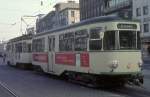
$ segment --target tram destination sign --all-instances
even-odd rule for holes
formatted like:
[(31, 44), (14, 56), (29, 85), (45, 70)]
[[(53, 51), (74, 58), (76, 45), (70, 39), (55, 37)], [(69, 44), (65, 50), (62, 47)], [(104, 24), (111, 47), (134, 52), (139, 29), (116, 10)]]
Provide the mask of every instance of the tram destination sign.
[(119, 24), (117, 25), (118, 29), (137, 29), (137, 25), (135, 24)]

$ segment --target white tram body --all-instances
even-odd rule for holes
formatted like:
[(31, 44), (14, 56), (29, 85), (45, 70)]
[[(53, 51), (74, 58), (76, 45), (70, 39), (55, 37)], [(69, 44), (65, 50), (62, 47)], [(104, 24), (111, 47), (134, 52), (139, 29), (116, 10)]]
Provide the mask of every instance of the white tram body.
[(22, 35), (24, 36), (17, 37), (13, 39), (10, 40), (7, 44), (7, 64), (20, 67), (24, 68), (31, 67), (32, 61), (31, 57), (32, 55), (31, 51), (32, 47), (32, 35)]
[(89, 20), (76, 24), (70, 26), (57, 29), (38, 34), (33, 37), (33, 45), (32, 60), (32, 64), (37, 68), (41, 68), (44, 72), (54, 74), (59, 76), (65, 73), (65, 75), (78, 78), (78, 77), (83, 78), (87, 78), (83, 75), (95, 75), (101, 78), (103, 75), (103, 79), (106, 78), (109, 82), (108, 78), (112, 78), (113, 81), (117, 80), (126, 81), (129, 79), (131, 80), (135, 78), (142, 79), (141, 75), (141, 67), (142, 63), (141, 59), (140, 40), (140, 26), (139, 22), (133, 21), (129, 21), (120, 19), (116, 19), (111, 17), (103, 17), (99, 18), (96, 18)]

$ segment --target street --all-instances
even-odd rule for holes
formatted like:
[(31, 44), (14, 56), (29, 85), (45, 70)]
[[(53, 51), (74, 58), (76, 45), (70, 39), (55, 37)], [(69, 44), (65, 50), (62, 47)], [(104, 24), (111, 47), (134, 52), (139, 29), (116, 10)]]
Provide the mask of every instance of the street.
[[(144, 77), (145, 82), (143, 86), (144, 87), (128, 86), (127, 86), (123, 88), (105, 89), (95, 89), (89, 88), (79, 85), (68, 82), (51, 76), (47, 74), (41, 74), (31, 71), (27, 70), (23, 70), (8, 66), (4, 64), (0, 58), (1, 62), (0, 69), (0, 82), (4, 84), (18, 97), (149, 97), (150, 95), (150, 73), (148, 64), (144, 68), (143, 72), (145, 77)], [(0, 97), (14, 97), (16, 96), (11, 95), (11, 93), (5, 89), (0, 85)]]

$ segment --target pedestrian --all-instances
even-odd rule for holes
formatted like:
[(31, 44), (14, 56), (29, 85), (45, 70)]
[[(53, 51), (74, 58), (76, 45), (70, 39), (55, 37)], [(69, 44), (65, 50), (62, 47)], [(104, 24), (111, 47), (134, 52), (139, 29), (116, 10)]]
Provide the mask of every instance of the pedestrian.
[(3, 62), (5, 62), (6, 58), (6, 54), (4, 54), (3, 57)]
[(148, 54), (149, 56), (150, 54), (150, 44), (147, 48)]

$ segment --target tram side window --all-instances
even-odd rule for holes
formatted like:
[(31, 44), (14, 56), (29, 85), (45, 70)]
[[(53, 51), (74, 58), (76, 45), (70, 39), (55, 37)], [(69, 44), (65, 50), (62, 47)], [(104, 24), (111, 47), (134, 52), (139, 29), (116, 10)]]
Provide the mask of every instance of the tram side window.
[(90, 32), (90, 37), (89, 46), (90, 50), (101, 50), (102, 48), (102, 39), (100, 39), (100, 34), (101, 28), (94, 28), (96, 29), (91, 29)]
[(30, 44), (26, 45), (28, 46), (28, 51), (29, 53), (32, 52), (32, 45)]
[(49, 40), (49, 51), (52, 51), (52, 45), (51, 47), (52, 41), (53, 40), (49, 38), (48, 42)]
[(59, 38), (59, 50), (61, 51), (65, 51), (65, 45), (64, 38), (63, 40), (64, 35), (60, 35)]
[(32, 43), (32, 51), (35, 52), (36, 52), (36, 40), (33, 40)]
[(15, 46), (15, 52), (18, 52), (18, 48), (17, 50), (18, 47), (16, 43)]
[(15, 52), (15, 44), (12, 44), (11, 47), (11, 52)]
[(7, 44), (6, 49), (6, 51), (9, 51), (7, 52), (11, 51), (11, 45)]
[(25, 42), (23, 42), (23, 52), (26, 53), (31, 52), (31, 44), (29, 44)]
[(39, 39), (37, 39), (33, 40), (33, 44), (32, 48), (34, 52), (44, 52), (45, 46), (45, 39), (43, 38)]
[(75, 33), (75, 51), (87, 51), (87, 46), (88, 34), (87, 30), (81, 30), (76, 32)]
[(59, 50), (62, 51), (73, 51), (74, 49), (74, 33), (70, 32), (70, 33), (63, 34), (59, 36)]
[(115, 31), (107, 31), (109, 32), (105, 32), (104, 39), (104, 50), (115, 50)]
[(22, 43), (17, 43), (19, 44), (15, 44), (15, 47), (16, 53), (21, 53), (22, 51)]
[(22, 46), (23, 46), (22, 50), (24, 51), (22, 52), (27, 52), (27, 43), (25, 42), (23, 42)]

